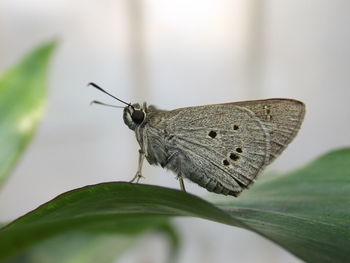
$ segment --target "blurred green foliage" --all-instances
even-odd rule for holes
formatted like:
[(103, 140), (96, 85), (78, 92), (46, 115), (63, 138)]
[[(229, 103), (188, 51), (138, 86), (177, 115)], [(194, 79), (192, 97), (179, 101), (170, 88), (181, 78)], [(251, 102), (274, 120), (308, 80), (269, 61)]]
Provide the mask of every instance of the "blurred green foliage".
[(21, 63), (9, 70), (0, 77), (0, 174), (0, 184), (2, 184), (11, 171), (28, 144), (31, 140), (42, 117), (45, 110), (46, 100), (48, 63), (55, 47), (55, 43), (50, 43), (40, 47), (23, 59)]

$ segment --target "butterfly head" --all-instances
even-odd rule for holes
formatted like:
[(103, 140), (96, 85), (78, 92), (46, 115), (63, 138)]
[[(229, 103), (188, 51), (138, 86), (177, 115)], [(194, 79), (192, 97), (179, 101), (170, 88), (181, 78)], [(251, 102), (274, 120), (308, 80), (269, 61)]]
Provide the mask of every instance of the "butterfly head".
[(128, 106), (125, 107), (112, 105), (103, 103), (99, 101), (94, 100), (92, 103), (120, 108), (124, 108), (123, 118), (125, 123), (131, 130), (135, 130), (135, 128), (142, 124), (144, 121), (146, 117), (146, 112), (147, 106), (145, 102), (142, 106), (138, 103), (133, 104), (129, 103), (126, 102), (118, 98), (106, 91), (96, 84), (91, 82), (91, 83), (87, 84), (90, 85), (124, 104)]
[(123, 119), (125, 123), (131, 130), (135, 130), (136, 127), (142, 124), (146, 117), (145, 107), (141, 107), (139, 103), (134, 103), (136, 104), (129, 105), (124, 108), (123, 117)]

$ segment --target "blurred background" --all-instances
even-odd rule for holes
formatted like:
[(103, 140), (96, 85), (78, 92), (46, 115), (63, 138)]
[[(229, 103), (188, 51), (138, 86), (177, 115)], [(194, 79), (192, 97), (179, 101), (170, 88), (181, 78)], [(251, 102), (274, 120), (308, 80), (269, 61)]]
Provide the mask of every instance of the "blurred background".
[[(350, 124), (349, 120), (350, 80), (350, 2), (345, 0), (287, 0), (283, 1), (271, 0), (175, 0), (171, 1), (153, 0), (1, 0), (0, 5), (0, 73), (18, 61), (22, 56), (38, 45), (54, 39), (59, 42), (50, 71), (48, 110), (33, 143), (0, 193), (0, 221), (12, 220), (63, 192), (86, 185), (109, 181), (130, 180), (137, 169), (138, 146), (133, 132), (124, 125), (121, 110), (88, 105), (94, 99), (116, 104), (112, 99), (92, 88), (85, 85), (92, 80), (124, 100), (134, 102), (147, 102), (164, 109), (206, 104), (275, 97), (297, 98), (307, 104), (306, 119), (298, 136), (285, 152), (266, 170), (271, 171), (286, 171), (300, 166), (329, 150), (349, 145)], [(265, 239), (247, 231), (198, 219), (176, 218), (175, 222), (182, 237), (182, 247), (179, 262), (301, 262), (296, 258)], [(151, 234), (144, 237), (118, 261), (123, 263), (136, 262), (163, 262), (166, 255), (166, 241), (160, 236)], [(162, 169), (144, 164), (144, 183), (179, 188), (175, 175)], [(188, 191), (204, 197), (209, 193), (192, 183), (187, 183)]]

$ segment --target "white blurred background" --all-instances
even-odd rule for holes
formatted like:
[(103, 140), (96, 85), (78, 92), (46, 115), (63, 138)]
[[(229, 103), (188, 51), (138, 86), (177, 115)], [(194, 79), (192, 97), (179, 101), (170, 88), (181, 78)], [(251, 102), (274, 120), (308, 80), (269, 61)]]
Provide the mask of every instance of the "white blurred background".
[[(350, 124), (349, 120), (350, 80), (350, 2), (345, 0), (286, 0), (282, 1), (272, 0), (175, 0), (171, 1), (157, 0), (1, 0), (0, 5), (0, 72), (14, 64), (26, 53), (41, 43), (54, 39), (59, 41), (50, 72), (48, 112), (32, 145), (0, 193), (0, 221), (11, 220), (65, 191), (86, 185), (109, 181), (130, 180), (137, 168), (138, 148), (134, 134), (124, 125), (121, 110), (88, 105), (92, 99), (115, 103), (112, 99), (85, 85), (92, 80), (126, 101), (151, 103), (165, 109), (196, 105), (274, 97), (286, 97), (300, 99), (307, 104), (306, 119), (298, 136), (281, 157), (270, 166), (268, 170), (285, 171), (302, 165), (328, 150), (349, 145)], [(182, 236), (181, 262), (301, 262), (296, 258), (265, 239), (247, 231), (198, 219), (178, 218), (175, 222)], [(136, 247), (127, 252), (118, 262), (163, 262), (166, 255), (165, 240), (155, 234), (140, 240)], [(146, 164), (144, 168), (145, 183), (179, 188), (174, 174)], [(207, 195), (207, 191), (187, 182), (188, 191), (203, 196)]]

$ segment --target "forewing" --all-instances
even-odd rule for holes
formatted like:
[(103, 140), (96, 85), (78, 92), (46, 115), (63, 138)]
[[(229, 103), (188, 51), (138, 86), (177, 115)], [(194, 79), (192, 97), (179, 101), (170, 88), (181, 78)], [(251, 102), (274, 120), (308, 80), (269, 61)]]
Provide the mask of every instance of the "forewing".
[(269, 134), (271, 147), (269, 162), (270, 163), (281, 153), (294, 138), (299, 130), (304, 118), (305, 112), (305, 105), (299, 101), (291, 99), (269, 99), (265, 100), (247, 101), (233, 103), (235, 105), (240, 106), (250, 110), (261, 120), (266, 129)]
[[(177, 147), (187, 158), (192, 165), (190, 175), (183, 171), (185, 176), (210, 190), (210, 187), (215, 187), (215, 180), (234, 193), (239, 193), (251, 183), (262, 169), (269, 162), (270, 154), (270, 141), (269, 134), (260, 119), (252, 111), (241, 106), (231, 103), (229, 104), (222, 104), (193, 107), (179, 109), (169, 112), (170, 117), (167, 121), (167, 132), (173, 136)], [(207, 186), (202, 182), (207, 182)]]

